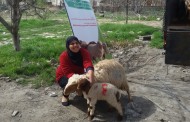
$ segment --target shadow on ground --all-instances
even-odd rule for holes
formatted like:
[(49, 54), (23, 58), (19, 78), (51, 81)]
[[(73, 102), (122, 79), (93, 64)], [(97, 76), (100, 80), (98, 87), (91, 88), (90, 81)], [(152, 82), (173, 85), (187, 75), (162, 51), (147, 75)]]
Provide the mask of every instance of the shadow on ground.
[[(121, 101), (122, 99), (122, 103), (124, 106), (124, 116), (123, 121), (139, 121), (148, 117), (153, 114), (156, 110), (156, 107), (153, 102), (145, 98), (136, 96), (133, 96), (133, 103), (135, 107), (134, 109), (130, 103), (128, 105), (128, 101), (127, 97), (123, 96), (122, 95)], [(117, 111), (114, 109), (110, 111), (110, 108), (108, 104), (104, 101), (98, 101), (96, 105), (95, 116), (95, 117), (93, 120), (93, 122), (105, 122), (107, 121), (112, 122), (117, 121)], [(86, 100), (84, 98), (77, 96), (75, 96), (71, 101), (71, 105), (77, 108), (87, 114), (87, 108)], [(86, 116), (88, 115), (84, 116), (84, 120)]]

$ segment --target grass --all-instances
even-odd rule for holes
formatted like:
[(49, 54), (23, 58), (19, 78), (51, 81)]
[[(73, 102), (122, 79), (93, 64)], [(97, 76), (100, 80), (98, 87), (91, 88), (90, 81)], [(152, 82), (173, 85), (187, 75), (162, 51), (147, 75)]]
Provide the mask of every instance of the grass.
[(104, 24), (100, 25), (100, 26), (102, 33), (104, 41), (107, 41), (105, 42), (110, 43), (111, 40), (115, 42), (132, 42), (140, 36), (147, 35), (154, 35), (153, 40), (150, 45), (154, 47), (160, 47), (160, 44), (162, 44), (162, 42), (160, 30), (159, 28), (155, 28), (153, 27), (147, 26), (140, 24), (115, 24), (107, 23), (109, 24)]
[[(26, 41), (23, 40), (21, 44), (22, 48), (22, 50), (18, 52), (15, 52), (12, 47), (12, 45), (1, 46), (1, 50), (0, 55), (1, 55), (0, 66), (0, 74), (2, 74), (6, 76), (8, 76), (14, 79), (20, 78), (24, 78), (26, 80), (23, 82), (28, 82), (32, 83), (35, 87), (38, 87), (52, 84), (55, 78), (55, 68), (50, 64), (50, 60), (53, 59), (58, 59), (59, 54), (65, 49), (65, 48), (63, 44), (63, 39), (56, 39), (37, 37), (39, 38), (30, 39)], [(31, 78), (33, 79), (35, 80), (31, 80)], [(20, 81), (21, 83), (24, 81)]]
[[(18, 81), (19, 83), (24, 85), (31, 84), (36, 88), (43, 86), (47, 86), (53, 84), (55, 79), (55, 71), (56, 67), (52, 66), (50, 62), (51, 59), (54, 59), (58, 61), (59, 56), (62, 51), (65, 50), (65, 41), (68, 36), (73, 34), (72, 33), (66, 14), (64, 12), (60, 12), (55, 16), (51, 18), (46, 20), (34, 19), (23, 19), (20, 24), (21, 51), (17, 52), (14, 49), (12, 44), (8, 44), (0, 47), (0, 73), (4, 76), (8, 76), (13, 79), (23, 79)], [(103, 38), (106, 42), (110, 44), (114, 41), (120, 43), (133, 43), (136, 38), (141, 35), (153, 35), (153, 39), (150, 46), (154, 47), (161, 48), (162, 46), (161, 32), (159, 28), (155, 28), (139, 24), (113, 24), (101, 24), (100, 26)], [(7, 33), (0, 36), (0, 43), (3, 41), (11, 40), (11, 36), (5, 28), (0, 23), (0, 33)], [(107, 57), (108, 58), (112, 57), (109, 54)]]

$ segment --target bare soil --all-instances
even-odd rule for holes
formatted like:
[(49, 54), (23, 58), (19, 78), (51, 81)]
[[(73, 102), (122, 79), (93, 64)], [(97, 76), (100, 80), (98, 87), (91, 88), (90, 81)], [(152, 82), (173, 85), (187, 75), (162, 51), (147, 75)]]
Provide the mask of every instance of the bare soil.
[[(117, 59), (122, 63), (126, 70), (126, 74), (132, 94), (133, 101), (135, 108), (134, 108), (129, 104), (126, 96), (122, 96), (123, 109), (125, 107), (124, 117), (123, 121), (156, 122), (158, 121), (163, 122), (190, 122), (190, 68), (181, 66), (167, 65), (164, 62), (164, 55), (162, 55), (163, 50), (149, 48), (149, 47), (145, 45), (131, 48), (121, 48), (111, 49), (110, 51), (115, 59)], [(34, 89), (30, 86), (24, 86), (18, 85), (16, 81), (0, 76), (0, 122), (40, 122), (44, 121), (49, 122), (83, 122), (88, 121), (86, 112), (87, 110), (86, 100), (83, 98), (78, 96), (74, 93), (70, 95), (71, 105), (67, 107), (61, 106), (61, 96), (62, 90), (56, 84), (52, 86), (38, 89)], [(107, 103), (101, 101), (97, 103), (94, 121), (108, 121), (110, 122), (117, 121), (116, 117), (117, 113), (116, 110), (108, 111), (108, 107)], [(54, 92), (59, 96), (53, 97), (48, 96), (53, 92)], [(12, 115), (13, 111), (19, 111), (15, 116)]]

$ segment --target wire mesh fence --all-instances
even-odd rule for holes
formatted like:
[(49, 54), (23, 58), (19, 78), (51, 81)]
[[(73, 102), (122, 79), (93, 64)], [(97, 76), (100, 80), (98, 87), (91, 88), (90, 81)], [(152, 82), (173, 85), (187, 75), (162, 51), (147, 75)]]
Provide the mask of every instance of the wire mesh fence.
[(138, 9), (135, 9), (134, 6), (129, 6), (128, 8), (126, 7), (113, 8), (109, 7), (98, 7), (95, 9), (94, 9), (97, 16), (100, 17), (109, 18), (115, 20), (127, 20), (125, 19), (132, 20), (148, 20), (146, 21), (153, 20), (162, 20), (164, 13), (164, 6), (146, 6), (140, 7), (139, 5)]

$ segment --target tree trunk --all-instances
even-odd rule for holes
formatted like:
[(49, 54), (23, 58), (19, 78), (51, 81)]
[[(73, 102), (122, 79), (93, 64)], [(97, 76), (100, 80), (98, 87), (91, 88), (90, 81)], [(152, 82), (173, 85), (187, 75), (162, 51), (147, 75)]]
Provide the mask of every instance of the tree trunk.
[[(24, 0), (6, 0), (7, 5), (10, 6), (11, 16), (11, 24), (10, 24), (1, 17), (1, 14), (0, 17), (0, 24), (1, 22), (12, 35), (13, 43), (14, 43), (14, 47), (16, 51), (20, 51), (21, 49), (20, 44), (19, 27), (20, 22), (22, 15), (23, 11), (27, 10), (28, 8), (29, 10), (29, 6), (31, 6), (36, 9), (37, 8), (42, 10), (45, 11), (45, 9), (43, 8), (37, 7), (36, 4), (37, 0), (27, 1), (27, 6), (24, 6), (27, 8), (22, 8), (22, 7), (21, 5), (21, 9), (19, 3)], [(40, 16), (40, 14), (36, 12), (39, 16)], [(26, 2), (25, 0), (24, 2)], [(32, 3), (29, 3), (30, 2)]]
[(13, 31), (12, 36), (14, 44), (15, 51), (20, 51), (20, 39), (17, 27), (14, 28), (13, 26)]
[(16, 51), (20, 51), (20, 44), (19, 29), (19, 25), (22, 13), (20, 13), (19, 4), (19, 0), (13, 0), (12, 3), (13, 1), (12, 6), (13, 4), (12, 11), (12, 19), (11, 17), (12, 21), (12, 36), (14, 44), (14, 47)]

